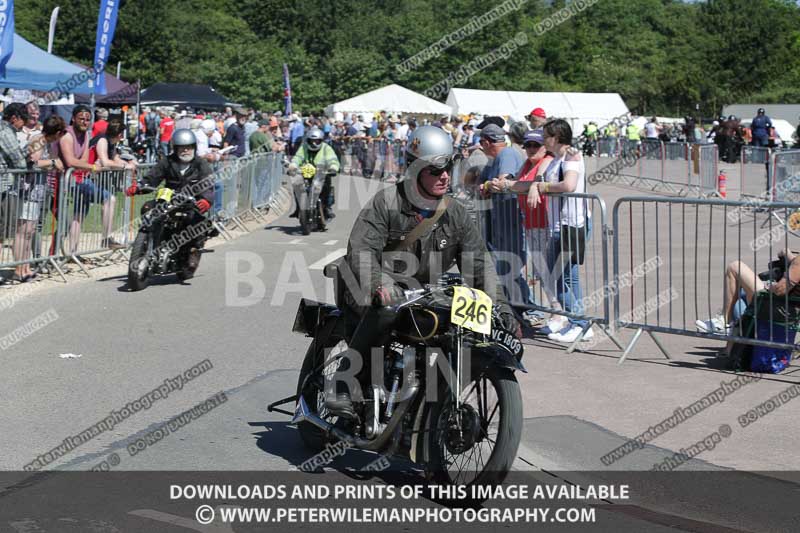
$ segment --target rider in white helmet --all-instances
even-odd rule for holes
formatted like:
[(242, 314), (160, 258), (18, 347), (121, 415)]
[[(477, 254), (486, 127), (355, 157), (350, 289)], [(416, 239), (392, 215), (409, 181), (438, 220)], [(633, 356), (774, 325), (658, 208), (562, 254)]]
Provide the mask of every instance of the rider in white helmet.
[[(289, 170), (294, 172), (305, 164), (309, 163), (325, 171), (325, 181), (320, 196), (322, 200), (325, 218), (330, 219), (334, 218), (332, 207), (335, 203), (334, 188), (332, 184), (332, 179), (340, 170), (339, 160), (331, 146), (324, 141), (324, 134), (320, 128), (314, 126), (309, 131), (300, 147), (292, 159)], [(291, 216), (296, 216), (296, 212)]]
[[(347, 308), (360, 317), (360, 322), (350, 341), (348, 356), (361, 358), (361, 370), (356, 376), (361, 384), (369, 377), (371, 347), (384, 346), (396, 316), (387, 307), (403, 299), (403, 291), (397, 282), (436, 283), (441, 274), (458, 264), (466, 285), (485, 291), (501, 309), (502, 326), (520, 336), (521, 330), (497, 280), (493, 260), (476, 225), (462, 204), (447, 197), (454, 158), (453, 142), (446, 132), (434, 126), (421, 126), (409, 136), (406, 152), (408, 165), (404, 178), (394, 185), (380, 190), (361, 211), (352, 229), (345, 258), (337, 264), (344, 301), (336, 303)], [(361, 400), (360, 390), (350, 390), (349, 384), (334, 377), (326, 391), (326, 405), (331, 412), (346, 417), (354, 417), (352, 399)], [(418, 224), (425, 224), (425, 230), (416, 238), (408, 236)], [(345, 376), (350, 363), (347, 356), (339, 369)]]

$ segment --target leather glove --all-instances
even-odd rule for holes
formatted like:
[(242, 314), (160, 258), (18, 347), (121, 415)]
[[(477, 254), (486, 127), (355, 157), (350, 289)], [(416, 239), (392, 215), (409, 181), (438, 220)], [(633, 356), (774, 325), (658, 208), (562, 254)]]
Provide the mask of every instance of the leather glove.
[(138, 191), (138, 184), (135, 183), (126, 189), (126, 196), (134, 196)]
[(499, 306), (500, 324), (504, 329), (513, 333), (518, 339), (522, 338), (522, 330), (521, 326), (513, 312), (513, 311), (508, 304), (502, 304)]
[(209, 202), (205, 199), (201, 199), (196, 202), (196, 205), (201, 214), (205, 214), (210, 208), (211, 207)]
[(373, 295), (372, 304), (376, 307), (384, 307), (393, 305), (401, 301), (405, 298), (404, 291), (399, 287), (395, 285), (391, 286), (381, 286), (377, 288)]

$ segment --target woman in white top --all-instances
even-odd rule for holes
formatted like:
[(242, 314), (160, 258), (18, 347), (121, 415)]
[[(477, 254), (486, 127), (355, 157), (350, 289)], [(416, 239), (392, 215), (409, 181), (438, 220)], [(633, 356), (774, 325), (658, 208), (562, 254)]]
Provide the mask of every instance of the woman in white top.
[[(591, 228), (590, 215), (586, 200), (577, 198), (566, 198), (547, 196), (556, 193), (584, 193), (586, 184), (585, 167), (580, 151), (572, 147), (572, 130), (568, 123), (560, 118), (546, 123), (543, 129), (544, 146), (554, 157), (544, 174), (544, 181), (534, 183), (537, 189), (549, 203), (548, 208), (550, 231), (550, 247), (548, 257), (553, 279), (558, 280), (555, 289), (563, 306), (568, 312), (579, 315), (584, 314), (584, 305), (579, 273), (581, 259), (574, 261), (573, 256), (581, 256), (580, 252), (568, 252), (567, 248), (579, 248), (577, 241), (579, 237), (588, 240)], [(587, 321), (572, 319), (561, 331), (544, 331), (551, 340), (570, 343), (576, 341)], [(590, 327), (582, 339), (590, 340), (594, 335)], [(535, 205), (540, 201), (535, 194), (529, 194)]]

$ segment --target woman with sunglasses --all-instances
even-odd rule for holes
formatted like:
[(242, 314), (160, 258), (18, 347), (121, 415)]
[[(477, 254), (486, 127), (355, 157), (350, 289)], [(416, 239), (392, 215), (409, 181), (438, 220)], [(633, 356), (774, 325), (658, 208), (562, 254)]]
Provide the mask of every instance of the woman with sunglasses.
[[(562, 310), (555, 290), (556, 281), (551, 274), (547, 259), (547, 253), (549, 242), (549, 230), (547, 204), (542, 199), (539, 187), (543, 180), (544, 173), (553, 159), (544, 146), (544, 141), (542, 128), (525, 133), (523, 143), (527, 158), (515, 180), (505, 179), (494, 179), (488, 190), (493, 191), (506, 191), (518, 193), (519, 206), (522, 212), (527, 248), (527, 264), (528, 274), (531, 278), (535, 274), (541, 282), (541, 286), (552, 310)], [(554, 313), (548, 320), (542, 333), (548, 333), (562, 330), (568, 323), (567, 318)]]

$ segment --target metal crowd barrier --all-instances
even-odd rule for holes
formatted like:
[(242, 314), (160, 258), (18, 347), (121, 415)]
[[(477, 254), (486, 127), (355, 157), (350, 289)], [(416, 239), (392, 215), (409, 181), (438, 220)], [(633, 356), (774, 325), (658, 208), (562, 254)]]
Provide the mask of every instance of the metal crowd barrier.
[[(728, 314), (726, 322), (730, 323), (734, 305), (740, 312), (745, 305), (738, 303), (738, 292), (726, 285), (737, 276), (748, 276), (753, 284), (754, 274), (768, 269), (768, 263), (777, 258), (779, 250), (797, 248), (798, 238), (790, 236), (786, 226), (767, 216), (766, 228), (751, 214), (752, 202), (711, 199), (625, 197), (616, 202), (613, 212), (613, 279), (614, 309), (613, 330), (631, 328), (637, 331), (618, 361), (623, 362), (644, 332), (648, 333), (665, 356), (670, 354), (654, 334), (665, 333), (723, 341), (730, 341), (770, 348), (789, 349), (800, 347), (771, 326), (778, 321), (781, 310), (789, 307), (789, 299), (768, 294), (768, 316), (761, 314), (756, 317), (754, 339), (742, 327), (742, 322), (734, 329), (726, 331), (720, 322), (717, 331), (695, 323)], [(788, 216), (800, 208), (800, 203), (782, 203), (763, 204)]]
[(620, 139), (616, 137), (604, 137), (597, 140), (597, 156), (602, 157), (617, 157), (620, 153)]
[(768, 160), (768, 166), (770, 174), (770, 188), (772, 192), (772, 199), (775, 201), (794, 201), (800, 197), (800, 150), (785, 150), (781, 151), (775, 151)]
[(701, 144), (697, 145), (698, 161), (698, 170), (700, 190), (699, 189), (700, 197), (719, 196), (718, 185), (718, 173), (719, 150), (717, 144)]
[[(517, 194), (495, 193), (489, 199), (473, 201), (472, 208), (487, 245), (495, 259), (499, 280), (512, 306), (567, 317), (571, 325), (581, 328), (580, 336), (566, 348), (568, 353), (580, 348), (582, 339), (588, 340), (595, 334), (591, 329), (595, 324), (622, 349), (609, 329), (611, 314), (610, 308), (608, 248), (610, 235), (606, 220), (606, 209), (603, 201), (598, 195), (579, 193), (547, 195), (548, 209), (546, 227), (526, 227), (525, 216), (534, 214), (528, 210), (523, 215)], [(529, 225), (541, 225), (541, 221)]]
[(740, 161), (740, 198), (764, 198), (765, 192), (769, 191), (769, 175), (768, 171), (771, 154), (771, 149), (767, 147), (761, 147), (745, 145), (741, 148)]
[(664, 149), (665, 159), (669, 161), (683, 161), (687, 162), (690, 161), (690, 144), (683, 142), (664, 142)]
[(602, 176), (600, 180), (630, 186), (646, 188), (651, 191), (663, 191), (683, 196), (697, 192), (697, 178), (693, 175), (689, 145), (685, 143), (667, 143), (652, 139), (645, 139), (640, 141), (621, 140), (623, 148), (619, 157), (610, 162), (601, 158), (586, 158), (587, 177), (600, 170)]
[(656, 139), (641, 139), (640, 154), (638, 160), (638, 175), (639, 179), (652, 183), (652, 190), (658, 189), (659, 185), (664, 185), (664, 154), (665, 154), (662, 142)]
[(402, 175), (405, 171), (405, 141), (394, 141), (365, 137), (361, 138), (335, 139), (330, 142), (339, 157), (342, 173), (346, 174), (362, 176), (367, 178), (384, 180)]
[[(766, 197), (778, 202), (800, 202), (800, 150), (773, 151), (767, 162), (768, 188)], [(770, 217), (776, 219), (779, 223), (788, 225), (789, 230), (793, 235), (800, 236), (800, 215), (788, 218), (779, 210), (766, 209), (763, 205), (759, 204), (758, 208), (770, 212)]]
[[(141, 205), (154, 197), (155, 193), (127, 198), (124, 191), (137, 179), (130, 170), (110, 170), (88, 173), (68, 169), (64, 175), (46, 171), (6, 171), (1, 181), (5, 190), (0, 197), (0, 269), (10, 269), (22, 264), (47, 265), (66, 282), (63, 267), (66, 262), (74, 262), (83, 273), (89, 275), (84, 265), (86, 256), (105, 253), (100, 260), (107, 261), (119, 254), (124, 258), (123, 249), (116, 250), (109, 247), (109, 237), (126, 246), (132, 243), (139, 228)], [(246, 230), (241, 219), (249, 216), (262, 221), (263, 210), (273, 206), (280, 189), (283, 171), (282, 154), (267, 153), (236, 160), (230, 160), (216, 166), (215, 173), (231, 216), (224, 221)], [(140, 164), (137, 169), (139, 176), (147, 175), (154, 164)], [(229, 237), (221, 219), (211, 218), (224, 236)]]
[(57, 260), (61, 258), (59, 231), (57, 221), (52, 214), (55, 208), (53, 192), (60, 179), (58, 171), (29, 170), (10, 170), (3, 173), (0, 179), (3, 189), (0, 193), (0, 269), (9, 269), (25, 264), (33, 265), (38, 271), (43, 265), (49, 265), (64, 278)]
[(127, 226), (125, 203), (125, 189), (130, 183), (129, 171), (119, 170), (107, 170), (90, 173), (70, 168), (65, 174), (58, 192), (58, 224), (65, 257), (78, 265), (83, 272), (88, 275), (81, 261), (81, 256), (109, 251), (108, 239), (113, 236), (114, 229)]

